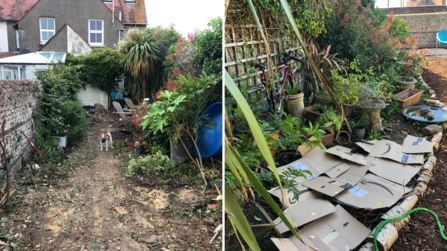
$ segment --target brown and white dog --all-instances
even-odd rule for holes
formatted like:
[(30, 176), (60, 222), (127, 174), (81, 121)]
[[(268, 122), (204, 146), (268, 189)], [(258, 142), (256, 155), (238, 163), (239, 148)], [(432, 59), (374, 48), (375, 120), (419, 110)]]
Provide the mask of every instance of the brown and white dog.
[(101, 134), (100, 145), (101, 143), (101, 151), (103, 151), (103, 143), (107, 144), (106, 145), (106, 151), (108, 151), (108, 141), (112, 142), (111, 143), (112, 150), (113, 148), (113, 144), (112, 137), (110, 133), (110, 130), (109, 132)]

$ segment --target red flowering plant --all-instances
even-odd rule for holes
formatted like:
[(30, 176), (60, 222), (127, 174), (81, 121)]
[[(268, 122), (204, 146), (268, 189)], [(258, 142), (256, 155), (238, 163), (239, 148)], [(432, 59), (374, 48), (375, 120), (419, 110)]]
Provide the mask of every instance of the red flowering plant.
[(358, 60), (360, 71), (365, 72), (374, 65), (376, 77), (382, 76), (385, 72), (389, 73), (393, 71), (397, 74), (399, 65), (398, 61), (402, 61), (408, 64), (408, 60), (414, 52), (407, 49), (412, 48), (417, 44), (417, 39), (409, 34), (407, 24), (399, 18), (393, 18), (393, 13), (389, 16), (384, 15), (381, 10), (372, 8), (370, 5), (365, 8), (361, 6), (361, 0), (348, 0), (340, 3), (334, 8), (337, 14), (328, 19), (327, 26), (327, 32), (321, 36), (321, 43), (325, 46), (331, 45), (335, 52), (339, 54), (343, 58), (347, 58), (349, 61)]

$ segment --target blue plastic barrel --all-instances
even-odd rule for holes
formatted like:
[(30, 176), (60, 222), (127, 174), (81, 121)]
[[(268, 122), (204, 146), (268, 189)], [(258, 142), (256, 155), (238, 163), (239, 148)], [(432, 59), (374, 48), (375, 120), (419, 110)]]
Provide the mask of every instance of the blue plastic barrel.
[[(199, 124), (197, 140), (197, 144), (202, 158), (207, 157), (213, 157), (218, 155), (222, 153), (222, 102), (218, 102), (213, 104), (204, 111), (199, 119), (203, 123)], [(195, 155), (198, 156), (197, 150), (195, 150)]]

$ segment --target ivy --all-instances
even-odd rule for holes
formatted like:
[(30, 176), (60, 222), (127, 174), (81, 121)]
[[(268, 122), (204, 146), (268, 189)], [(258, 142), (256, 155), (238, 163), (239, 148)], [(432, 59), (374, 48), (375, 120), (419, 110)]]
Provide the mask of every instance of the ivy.
[(113, 50), (110, 48), (98, 48), (85, 55), (78, 56), (74, 56), (71, 54), (67, 54), (66, 60), (66, 64), (70, 66), (78, 66), (80, 79), (84, 82), (92, 86), (108, 93), (116, 91), (118, 84), (121, 80), (124, 72), (120, 63), (122, 56), (118, 50)]

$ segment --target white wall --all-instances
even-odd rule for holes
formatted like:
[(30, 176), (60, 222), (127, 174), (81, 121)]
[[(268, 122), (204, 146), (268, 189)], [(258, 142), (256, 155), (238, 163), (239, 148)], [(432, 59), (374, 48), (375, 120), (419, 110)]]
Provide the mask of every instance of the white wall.
[(404, 7), (406, 5), (406, 1), (408, 0), (375, 0), (375, 7), (381, 8), (394, 7)]
[(0, 22), (0, 52), (8, 52), (9, 48), (8, 45), (8, 41), (7, 26), (6, 22)]
[(72, 28), (68, 25), (67, 26), (67, 51), (75, 56), (84, 55), (89, 53), (92, 49), (76, 32), (74, 32)]
[(86, 89), (82, 88), (81, 89), (78, 94), (78, 97), (80, 101), (83, 105), (87, 105), (94, 106), (95, 103), (99, 103), (103, 105), (107, 110), (108, 106), (108, 95), (107, 93), (96, 88), (91, 87), (90, 83), (86, 85)]

